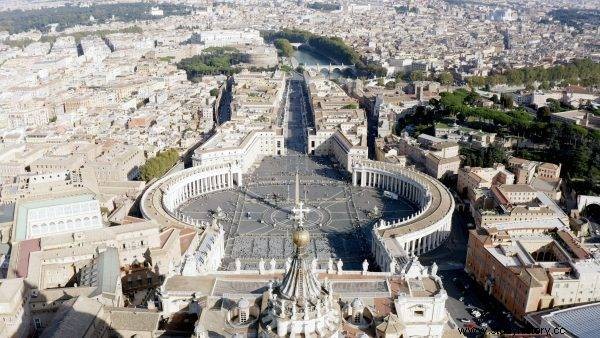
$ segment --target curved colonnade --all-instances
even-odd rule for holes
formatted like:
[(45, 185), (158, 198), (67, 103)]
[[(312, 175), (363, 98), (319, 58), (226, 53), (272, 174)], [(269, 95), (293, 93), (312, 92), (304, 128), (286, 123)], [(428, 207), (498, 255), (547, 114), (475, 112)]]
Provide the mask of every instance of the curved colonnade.
[(396, 194), (401, 198), (406, 199), (417, 205), (418, 210), (410, 216), (392, 221), (386, 221), (380, 220), (379, 224), (373, 229), (372, 250), (378, 264), (384, 270), (393, 270), (395, 266), (408, 258), (425, 253), (438, 247), (450, 235), (452, 215), (455, 205), (454, 200), (449, 190), (439, 181), (418, 171), (393, 164), (369, 160), (357, 163), (353, 169), (353, 185), (376, 188)]
[(190, 199), (218, 191), (232, 189), (242, 185), (242, 174), (240, 168), (229, 163), (220, 165), (199, 165), (179, 171), (163, 177), (146, 190), (141, 199), (140, 208), (144, 218), (155, 220), (160, 224), (165, 226), (186, 227), (206, 227), (206, 222), (191, 218), (178, 212), (179, 206)]
[[(438, 247), (450, 234), (452, 214), (454, 207), (454, 200), (448, 189), (437, 180), (418, 171), (393, 164), (368, 160), (357, 162), (352, 169), (352, 185), (378, 189), (396, 194), (401, 198), (409, 200), (419, 208), (410, 216), (391, 221), (380, 220), (377, 226), (373, 228), (372, 251), (378, 264), (383, 270), (392, 271), (408, 258), (425, 253)], [(140, 206), (144, 218), (156, 220), (162, 226), (189, 227), (206, 227), (207, 223), (176, 212), (180, 205), (190, 199), (217, 191), (231, 189), (242, 185), (242, 169), (231, 164), (221, 165), (201, 165), (179, 171), (166, 176), (157, 181), (143, 194)]]

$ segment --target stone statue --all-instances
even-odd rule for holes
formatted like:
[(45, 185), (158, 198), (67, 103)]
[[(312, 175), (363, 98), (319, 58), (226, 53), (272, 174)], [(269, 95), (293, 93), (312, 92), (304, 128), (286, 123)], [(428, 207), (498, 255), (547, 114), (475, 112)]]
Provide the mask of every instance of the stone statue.
[(239, 258), (236, 258), (235, 261), (235, 265), (236, 271), (239, 271), (237, 272), (241, 271), (241, 262)]
[(433, 263), (431, 266), (431, 275), (436, 276), (437, 274), (438, 269), (438, 265), (434, 262)]
[(226, 215), (225, 214), (220, 206), (218, 206), (213, 216), (216, 218), (220, 220), (225, 218)]
[(330, 257), (328, 261), (328, 273), (331, 273), (333, 270), (333, 261), (331, 257)]
[(270, 261), (270, 267), (271, 271), (274, 271), (276, 268), (276, 261), (273, 257)]
[(396, 263), (395, 259), (392, 258), (392, 259), (389, 264), (389, 270), (391, 274), (395, 274), (396, 272)]
[(339, 274), (341, 274), (343, 270), (342, 267), (343, 269), (343, 261), (340, 259), (339, 258), (336, 264), (337, 268), (338, 275)]
[(297, 308), (295, 303), (292, 303), (292, 318), (293, 320), (296, 316), (297, 312)]
[(262, 274), (265, 272), (265, 262), (263, 258), (261, 258), (258, 264), (259, 273)]
[(365, 273), (368, 272), (369, 264), (367, 260), (365, 259), (362, 264), (362, 270), (363, 274), (367, 274)]

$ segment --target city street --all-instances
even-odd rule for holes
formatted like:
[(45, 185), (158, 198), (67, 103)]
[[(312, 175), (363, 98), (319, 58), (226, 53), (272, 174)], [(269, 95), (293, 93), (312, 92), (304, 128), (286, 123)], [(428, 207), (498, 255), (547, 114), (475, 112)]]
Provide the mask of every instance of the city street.
[[(468, 232), (467, 225), (472, 221), (467, 214), (455, 211), (453, 218), (453, 225), (451, 234), (447, 241), (438, 248), (419, 257), (420, 261), (425, 265), (431, 265), (434, 261), (439, 267), (438, 274), (442, 279), (449, 298), (446, 303), (446, 307), (451, 318), (458, 327), (467, 328), (476, 327), (495, 331), (514, 332), (521, 332), (521, 326), (513, 321), (504, 307), (492, 297), (488, 295), (482, 288), (470, 278), (464, 270), (464, 264), (466, 259), (468, 239)], [(473, 308), (482, 314), (477, 319), (472, 313)], [(469, 336), (476, 337), (477, 333)]]

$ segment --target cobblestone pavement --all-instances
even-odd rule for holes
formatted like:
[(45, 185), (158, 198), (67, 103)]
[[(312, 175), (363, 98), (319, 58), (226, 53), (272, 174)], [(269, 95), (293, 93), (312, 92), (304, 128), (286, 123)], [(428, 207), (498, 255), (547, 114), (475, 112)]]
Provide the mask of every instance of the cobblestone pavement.
[(386, 198), (378, 190), (350, 186), (344, 176), (329, 159), (301, 155), (278, 157), (266, 157), (245, 179), (245, 186), (238, 190), (216, 192), (190, 201), (180, 208), (183, 213), (196, 218), (209, 221), (212, 213), (220, 206), (226, 215), (225, 228), (227, 235), (227, 256), (224, 262), (224, 269), (233, 269), (233, 260), (239, 257), (245, 267), (255, 267), (260, 258), (274, 258), (282, 265), (285, 258), (291, 255), (293, 247), (289, 237), (294, 224), (290, 218), (295, 196), (294, 179), (295, 173), (299, 172), (300, 184), (300, 198), (310, 210), (306, 217), (305, 225), (312, 235), (311, 252), (324, 265), (330, 257), (344, 260), (344, 267), (350, 269), (360, 269), (361, 262), (370, 256), (369, 239), (371, 226), (374, 220), (373, 210), (376, 206), (380, 211), (380, 216), (385, 219), (394, 219), (406, 216), (414, 211), (414, 207), (405, 201)]

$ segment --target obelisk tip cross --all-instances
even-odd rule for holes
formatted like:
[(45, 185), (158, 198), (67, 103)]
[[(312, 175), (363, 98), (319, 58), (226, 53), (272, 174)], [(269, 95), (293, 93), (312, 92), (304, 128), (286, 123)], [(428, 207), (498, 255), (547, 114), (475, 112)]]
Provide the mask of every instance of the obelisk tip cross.
[(304, 215), (310, 211), (310, 209), (304, 207), (304, 203), (300, 199), (300, 189), (299, 176), (297, 171), (295, 182), (295, 207), (291, 210), (294, 214), (293, 218), (298, 222), (298, 228), (303, 228), (304, 224)]

